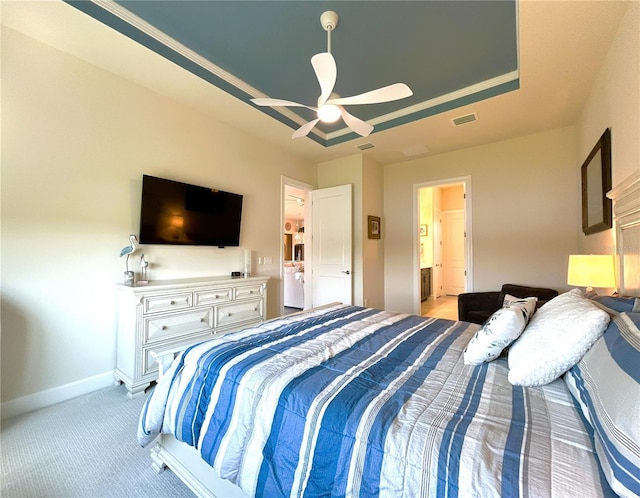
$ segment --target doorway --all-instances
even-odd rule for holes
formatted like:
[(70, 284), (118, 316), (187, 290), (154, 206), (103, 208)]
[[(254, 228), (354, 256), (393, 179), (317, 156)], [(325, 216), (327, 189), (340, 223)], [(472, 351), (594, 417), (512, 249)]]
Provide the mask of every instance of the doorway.
[(290, 178), (282, 177), (282, 208), (281, 225), (282, 241), (280, 263), (281, 283), (281, 314), (288, 314), (300, 311), (305, 308), (305, 296), (308, 292), (309, 286), (307, 280), (308, 273), (305, 267), (305, 224), (309, 220), (310, 212), (308, 208), (309, 192), (313, 190), (313, 186)]
[(418, 277), (418, 290), (419, 302), (416, 306), (420, 314), (457, 320), (457, 295), (471, 289), (471, 247), (470, 178), (462, 178), (426, 184), (416, 186), (417, 224), (416, 231), (418, 235), (416, 245), (417, 256), (415, 260), (418, 266), (413, 270)]

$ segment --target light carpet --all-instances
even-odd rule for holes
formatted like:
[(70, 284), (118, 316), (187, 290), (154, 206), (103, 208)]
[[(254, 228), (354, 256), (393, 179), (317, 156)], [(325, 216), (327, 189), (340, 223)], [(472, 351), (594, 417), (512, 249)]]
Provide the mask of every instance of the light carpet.
[(168, 469), (159, 475), (152, 469), (149, 449), (140, 447), (136, 438), (137, 424), (145, 396), (131, 400), (125, 397), (125, 388), (113, 386), (34, 412), (2, 421), (0, 437), (1, 481), (0, 495), (4, 498), (49, 497), (193, 497), (193, 493)]

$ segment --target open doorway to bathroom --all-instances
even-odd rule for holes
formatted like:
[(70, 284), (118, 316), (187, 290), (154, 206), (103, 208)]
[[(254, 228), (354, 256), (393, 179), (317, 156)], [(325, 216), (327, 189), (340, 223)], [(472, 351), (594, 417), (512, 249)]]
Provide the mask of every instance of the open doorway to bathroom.
[(305, 221), (309, 218), (308, 201), (309, 193), (314, 187), (291, 179), (283, 178), (283, 211), (282, 219), (283, 237), (281, 266), (282, 284), (282, 301), (283, 305), (282, 314), (288, 314), (300, 311), (305, 308), (305, 288), (307, 288), (305, 274)]
[(418, 216), (418, 258), (419, 266), (416, 270), (420, 276), (420, 309), (422, 315), (457, 320), (457, 295), (466, 291), (470, 286), (470, 258), (471, 248), (469, 179), (422, 185), (417, 192)]

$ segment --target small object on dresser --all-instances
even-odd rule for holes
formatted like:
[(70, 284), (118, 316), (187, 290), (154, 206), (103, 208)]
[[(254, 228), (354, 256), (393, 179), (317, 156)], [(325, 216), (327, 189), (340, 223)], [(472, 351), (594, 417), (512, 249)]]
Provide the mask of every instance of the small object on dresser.
[(127, 255), (126, 256), (125, 264), (124, 281), (124, 285), (134, 287), (134, 272), (129, 270), (128, 265), (129, 256), (135, 252), (136, 250), (137, 237), (133, 233), (129, 237), (130, 242), (130, 246), (125, 246), (120, 252), (120, 257)]
[(124, 285), (132, 287), (134, 286), (134, 272), (132, 271), (125, 271), (124, 274)]
[(138, 280), (138, 284), (146, 284), (149, 282), (148, 277), (148, 270), (149, 262), (145, 259), (144, 254), (142, 254), (140, 260), (140, 266), (141, 270), (140, 279)]
[(251, 275), (252, 257), (252, 251), (248, 249), (244, 249), (244, 277), (246, 278), (250, 276)]
[(232, 277), (241, 277), (242, 275), (243, 274), (239, 271), (232, 271), (231, 274)]

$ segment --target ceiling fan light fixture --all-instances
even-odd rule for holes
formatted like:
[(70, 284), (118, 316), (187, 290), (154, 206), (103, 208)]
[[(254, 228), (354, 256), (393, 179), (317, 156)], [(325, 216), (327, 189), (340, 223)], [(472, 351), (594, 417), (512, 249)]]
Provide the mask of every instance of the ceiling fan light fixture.
[(341, 116), (341, 112), (340, 108), (336, 105), (330, 104), (325, 104), (319, 108), (317, 114), (319, 119), (323, 122), (328, 123), (332, 123), (337, 121)]
[(249, 100), (256, 105), (277, 107), (282, 106), (305, 107), (317, 113), (317, 118), (302, 125), (291, 135), (293, 139), (306, 136), (315, 126), (319, 122), (332, 123), (337, 121), (341, 118), (352, 131), (364, 137), (368, 136), (373, 130), (373, 126), (349, 113), (343, 106), (359, 104), (375, 104), (394, 101), (411, 96), (412, 92), (405, 83), (397, 83), (374, 90), (350, 97), (340, 98), (333, 93), (337, 76), (337, 69), (335, 60), (331, 53), (331, 34), (338, 23), (338, 14), (333, 11), (326, 11), (321, 16), (321, 24), (327, 33), (327, 51), (316, 54), (310, 60), (320, 87), (321, 93), (318, 99), (316, 108), (307, 105), (280, 99), (262, 98), (253, 98)]

